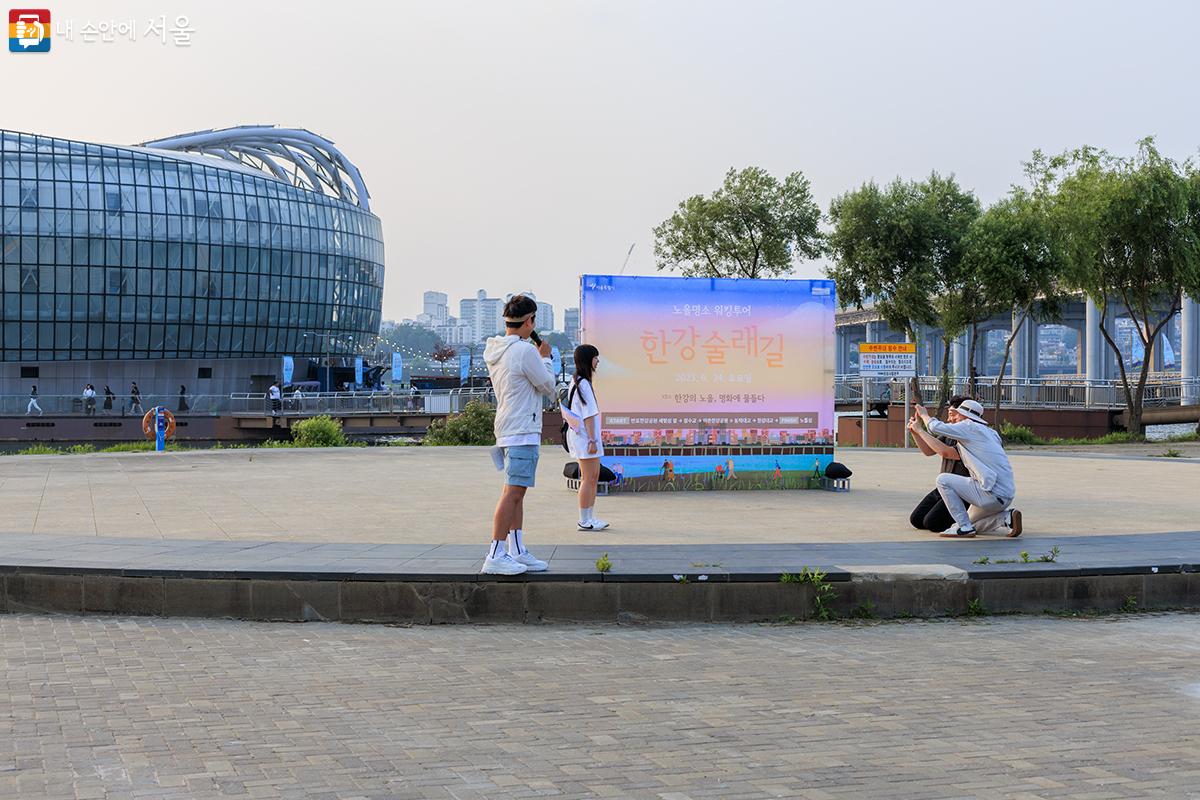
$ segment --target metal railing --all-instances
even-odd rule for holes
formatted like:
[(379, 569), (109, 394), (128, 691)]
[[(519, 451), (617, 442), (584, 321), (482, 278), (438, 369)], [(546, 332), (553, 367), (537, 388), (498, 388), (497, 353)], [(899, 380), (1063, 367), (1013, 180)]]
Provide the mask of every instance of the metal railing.
[(284, 394), (275, 409), (266, 393), (237, 393), (230, 396), (230, 413), (236, 415), (253, 415), (312, 416), (326, 414), (335, 416), (354, 415), (422, 413), (439, 414), (459, 413), (473, 399), (494, 406), (494, 394), (490, 388), (464, 388), (457, 389), (425, 391), (415, 395), (405, 392), (348, 392)]
[[(967, 378), (951, 379), (951, 394), (970, 394), (985, 406), (994, 406), (998, 396), (1002, 406), (1008, 408), (1038, 408), (1123, 409), (1126, 405), (1125, 391), (1121, 380), (1089, 380), (1076, 376), (1046, 376), (1036, 379), (1005, 378), (997, 388), (995, 377), (978, 376), (972, 392)], [(1180, 404), (1183, 399), (1200, 397), (1200, 379), (1162, 376), (1154, 376), (1147, 380), (1144, 396), (1144, 407), (1163, 407)], [(902, 403), (908, 378), (868, 380), (868, 403)], [(862, 402), (863, 382), (859, 375), (840, 375), (835, 377), (835, 401), (840, 404), (858, 404)], [(918, 381), (920, 396), (929, 403), (938, 396), (940, 380), (937, 376), (919, 376)]]
[(39, 394), (35, 399), (27, 395), (0, 395), (0, 416), (46, 415), (55, 416), (141, 416), (153, 407), (162, 405), (176, 414), (215, 416), (229, 413), (230, 395), (184, 394), (182, 404), (180, 394), (166, 395), (145, 393), (140, 396), (140, 409), (132, 403), (129, 393), (117, 394), (108, 399), (100, 392), (93, 398), (86, 398), (79, 394), (67, 395)]
[(29, 395), (0, 395), (0, 416), (58, 416), (103, 417), (140, 416), (156, 405), (162, 405), (177, 415), (204, 416), (240, 415), (267, 416), (273, 413), (289, 416), (394, 414), (415, 413), (449, 414), (461, 412), (471, 400), (478, 400), (493, 406), (496, 402), (491, 388), (457, 388), (453, 389), (423, 391), (414, 396), (407, 391), (383, 392), (284, 393), (277, 409), (273, 409), (268, 393), (237, 393), (226, 395), (201, 394), (181, 396), (142, 394), (140, 411), (131, 404), (128, 394), (114, 396), (108, 404), (102, 394), (90, 400), (79, 395), (39, 395), (33, 405)]

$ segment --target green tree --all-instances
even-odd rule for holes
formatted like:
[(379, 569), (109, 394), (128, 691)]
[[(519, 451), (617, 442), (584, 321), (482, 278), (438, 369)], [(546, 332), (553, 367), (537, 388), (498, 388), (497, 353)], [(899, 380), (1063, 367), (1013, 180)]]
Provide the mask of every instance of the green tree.
[(1012, 320), (995, 386), (995, 424), (998, 431), (1001, 424), (1001, 390), (1013, 343), (1024, 324), (1035, 324), (1037, 320), (1058, 318), (1064, 298), (1062, 281), (1065, 264), (1061, 242), (1055, 233), (1044, 203), (1032, 193), (1016, 188), (1005, 198), (990, 207), (974, 221), (965, 239), (963, 268), (977, 276), (982, 286), (981, 306), (985, 317), (1011, 310)]
[(462, 412), (434, 422), (429, 428), (423, 441), (423, 445), (440, 446), (483, 446), (495, 444), (494, 427), (495, 408), (478, 401), (470, 401)]
[[(1160, 154), (1151, 138), (1140, 140), (1135, 156), (1123, 159), (1101, 150), (1086, 147), (1049, 159), (1036, 152), (1029, 168), (1037, 179), (1038, 191), (1052, 199), (1052, 218), (1064, 240), (1068, 283), (1095, 302), (1100, 312), (1102, 336), (1116, 357), (1126, 401), (1128, 431), (1140, 435), (1145, 431), (1142, 422), (1145, 388), (1159, 334), (1179, 308), (1181, 293), (1200, 294), (1200, 177), (1190, 160), (1180, 164)], [(1136, 380), (1129, 374), (1118, 344), (1104, 325), (1115, 313), (1118, 299), (1128, 315), (1146, 354)]]
[(840, 305), (861, 308), (869, 301), (892, 330), (904, 332), (911, 341), (917, 341), (917, 326), (942, 326), (945, 347), (941, 369), (943, 386), (939, 405), (945, 401), (948, 390), (949, 343), (971, 322), (967, 301), (973, 301), (973, 280), (962, 269), (963, 238), (980, 209), (974, 194), (959, 187), (955, 179), (934, 174), (921, 182), (895, 180), (884, 189), (871, 181), (832, 200), (829, 216), (833, 228), (827, 240), (833, 263), (825, 273), (836, 282)]
[(659, 270), (680, 270), (684, 276), (751, 278), (771, 277), (791, 273), (798, 259), (812, 259), (821, 255), (820, 209), (812, 198), (808, 180), (799, 172), (791, 173), (781, 182), (761, 168), (750, 167), (739, 171), (730, 169), (721, 187), (709, 196), (696, 195), (683, 201), (673, 215), (654, 229), (657, 265)]

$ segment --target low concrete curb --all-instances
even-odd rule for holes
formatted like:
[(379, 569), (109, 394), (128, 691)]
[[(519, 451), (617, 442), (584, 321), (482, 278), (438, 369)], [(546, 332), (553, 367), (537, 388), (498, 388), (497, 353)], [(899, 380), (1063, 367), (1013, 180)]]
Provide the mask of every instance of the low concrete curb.
[[(714, 574), (710, 579), (619, 576), (562, 577), (465, 580), (424, 575), (420, 581), (387, 577), (303, 579), (291, 576), (188, 577), (185, 573), (127, 575), (118, 570), (41, 569), (31, 566), (0, 573), (0, 612), (22, 612), (230, 618), (271, 621), (330, 621), (405, 624), (678, 621), (703, 622), (744, 622), (813, 619), (814, 586), (770, 579), (765, 575)], [(832, 568), (826, 579), (834, 594), (826, 604), (835, 617), (933, 617), (983, 613), (1140, 610), (1200, 607), (1200, 574), (1178, 568), (1108, 567), (1096, 574), (1081, 574), (1079, 569), (1002, 570), (968, 571), (943, 565), (892, 566)]]

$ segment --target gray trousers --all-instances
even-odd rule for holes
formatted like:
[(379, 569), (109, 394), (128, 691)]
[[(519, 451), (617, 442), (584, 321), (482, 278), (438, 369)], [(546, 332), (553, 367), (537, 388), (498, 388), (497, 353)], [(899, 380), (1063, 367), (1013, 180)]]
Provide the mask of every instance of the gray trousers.
[[(936, 481), (937, 488), (949, 512), (961, 528), (972, 526), (980, 533), (986, 533), (1007, 526), (1007, 511), (1012, 499), (999, 498), (987, 491), (972, 477), (945, 473), (940, 473)], [(971, 505), (969, 513), (965, 505)]]

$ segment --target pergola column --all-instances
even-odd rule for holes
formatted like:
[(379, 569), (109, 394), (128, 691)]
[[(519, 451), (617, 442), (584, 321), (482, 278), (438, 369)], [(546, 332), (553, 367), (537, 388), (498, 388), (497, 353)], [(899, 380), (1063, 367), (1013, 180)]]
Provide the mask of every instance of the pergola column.
[(1181, 303), (1181, 325), (1180, 374), (1182, 382), (1181, 403), (1186, 405), (1200, 403), (1200, 349), (1200, 302), (1184, 294)]

